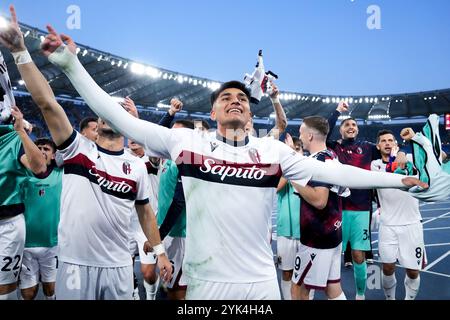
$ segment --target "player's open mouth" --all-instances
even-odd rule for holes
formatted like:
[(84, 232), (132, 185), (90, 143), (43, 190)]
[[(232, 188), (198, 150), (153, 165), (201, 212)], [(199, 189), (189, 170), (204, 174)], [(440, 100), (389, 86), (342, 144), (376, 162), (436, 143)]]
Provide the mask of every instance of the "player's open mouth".
[(242, 110), (241, 110), (237, 108), (233, 108), (229, 110), (228, 109), (227, 113), (236, 113), (241, 114), (243, 113)]

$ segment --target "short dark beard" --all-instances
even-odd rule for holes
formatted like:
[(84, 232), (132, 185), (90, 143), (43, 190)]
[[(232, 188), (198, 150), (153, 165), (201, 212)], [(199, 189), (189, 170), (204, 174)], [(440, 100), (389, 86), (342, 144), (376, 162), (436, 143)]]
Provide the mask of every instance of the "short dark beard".
[(119, 133), (118, 133), (111, 129), (100, 129), (98, 132), (99, 136), (112, 140), (114, 140), (122, 137), (123, 136)]

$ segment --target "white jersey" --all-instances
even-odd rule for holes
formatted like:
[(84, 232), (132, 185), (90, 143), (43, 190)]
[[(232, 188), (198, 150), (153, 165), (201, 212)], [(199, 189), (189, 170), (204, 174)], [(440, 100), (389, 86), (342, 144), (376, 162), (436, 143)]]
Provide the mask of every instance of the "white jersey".
[[(393, 226), (398, 225), (405, 225), (414, 224), (420, 222), (422, 219), (419, 209), (419, 201), (408, 193), (397, 189), (378, 189), (377, 191), (380, 204), (380, 224)], [(380, 159), (372, 162), (371, 167), (372, 171), (386, 172), (386, 164)]]
[(142, 160), (123, 151), (119, 152), (111, 152), (101, 148), (75, 131), (69, 140), (60, 147), (64, 160), (64, 168), (63, 185), (61, 199), (61, 214), (58, 235), (58, 243), (60, 248), (59, 259), (63, 262), (94, 267), (123, 267), (132, 265), (132, 261), (129, 251), (129, 237), (130, 220), (135, 204), (147, 204), (149, 200), (149, 187), (145, 164)]
[[(298, 165), (298, 174), (288, 176), (294, 179), (302, 179), (299, 183), (305, 185), (310, 177), (303, 166), (293, 163), (297, 160), (287, 155), (295, 152), (271, 138), (252, 139), (242, 146), (236, 147), (216, 138), (216, 134), (205, 134), (183, 129), (172, 129), (171, 136), (165, 139), (171, 158), (176, 161), (181, 175), (186, 199), (187, 221), (186, 249), (183, 270), (189, 278), (218, 282), (246, 283), (270, 280), (276, 276), (268, 235), (270, 231), (274, 189), (278, 183), (282, 172), (280, 164), (286, 168)], [(154, 152), (150, 141), (146, 147), (150, 154)], [(285, 159), (279, 159), (280, 153)], [(278, 148), (284, 151), (277, 152)]]

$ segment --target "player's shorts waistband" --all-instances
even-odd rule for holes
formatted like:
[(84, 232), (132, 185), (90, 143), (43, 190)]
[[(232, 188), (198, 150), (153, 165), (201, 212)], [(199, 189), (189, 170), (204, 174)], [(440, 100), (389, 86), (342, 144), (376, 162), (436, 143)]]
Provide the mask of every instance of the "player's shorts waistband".
[(0, 220), (14, 217), (24, 213), (25, 209), (25, 207), (23, 203), (19, 204), (9, 205), (0, 206)]
[(3, 225), (9, 223), (14, 222), (20, 219), (23, 219), (23, 215), (22, 214), (18, 214), (18, 215), (11, 217), (0, 217), (0, 225)]

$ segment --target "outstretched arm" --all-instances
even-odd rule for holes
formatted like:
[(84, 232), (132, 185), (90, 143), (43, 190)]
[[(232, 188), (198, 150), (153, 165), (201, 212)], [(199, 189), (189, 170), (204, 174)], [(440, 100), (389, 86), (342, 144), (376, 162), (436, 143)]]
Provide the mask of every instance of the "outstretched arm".
[(10, 8), (11, 16), (11, 22), (8, 27), (0, 32), (0, 42), (11, 51), (20, 73), (25, 83), (28, 90), (31, 94), (34, 101), (42, 111), (45, 120), (48, 126), (54, 142), (59, 145), (63, 143), (69, 138), (73, 131), (73, 129), (63, 109), (57, 102), (51, 89), (47, 81), (42, 74), (37, 68), (26, 48), (23, 37), (18, 24), (15, 10), (12, 5)]
[[(72, 39), (65, 35), (57, 35), (56, 31), (50, 26), (46, 27), (50, 33), (44, 43), (44, 54), (48, 56), (51, 62), (62, 69), (80, 95), (94, 112), (116, 130), (137, 143), (144, 146), (151, 155), (162, 158), (171, 159), (171, 149), (186, 135), (186, 131), (181, 129), (176, 131), (161, 127), (152, 123), (138, 119), (132, 116), (99, 87), (81, 64), (76, 55), (76, 46)], [(67, 47), (63, 42), (67, 42)]]
[(426, 189), (429, 186), (416, 178), (382, 172), (373, 172), (348, 165), (344, 165), (336, 161), (329, 161), (323, 162), (310, 158), (302, 157), (292, 153), (289, 147), (280, 144), (281, 168), (285, 177), (303, 186), (310, 180), (356, 189), (389, 188), (406, 188), (415, 186), (419, 186)]

